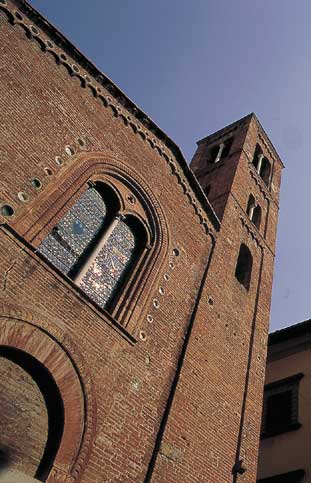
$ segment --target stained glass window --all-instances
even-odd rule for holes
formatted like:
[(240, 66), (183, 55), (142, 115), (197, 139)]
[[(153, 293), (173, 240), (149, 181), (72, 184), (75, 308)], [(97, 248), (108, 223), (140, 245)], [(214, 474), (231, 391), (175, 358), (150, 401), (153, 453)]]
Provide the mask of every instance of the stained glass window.
[(83, 278), (80, 285), (83, 290), (99, 305), (103, 308), (108, 303), (122, 281), (135, 255), (136, 242), (134, 234), (129, 226), (125, 222), (120, 220), (107, 241), (104, 247), (100, 252)]
[[(86, 273), (76, 282), (87, 295), (102, 308), (107, 308), (124, 281), (129, 269), (137, 255), (138, 236), (136, 231), (128, 220), (119, 219), (114, 224), (109, 236), (105, 235), (112, 219), (109, 212), (111, 203), (102, 196), (96, 188), (92, 187), (85, 192), (52, 230), (39, 246), (37, 250), (61, 271), (74, 279), (73, 273), (78, 273), (81, 268), (87, 269)], [(92, 249), (104, 239), (102, 249), (96, 255), (92, 256)]]
[(87, 247), (97, 234), (102, 226), (106, 216), (106, 204), (96, 189), (90, 188), (85, 192), (52, 230), (45, 240), (38, 246), (38, 251), (42, 254), (61, 271), (67, 275)]

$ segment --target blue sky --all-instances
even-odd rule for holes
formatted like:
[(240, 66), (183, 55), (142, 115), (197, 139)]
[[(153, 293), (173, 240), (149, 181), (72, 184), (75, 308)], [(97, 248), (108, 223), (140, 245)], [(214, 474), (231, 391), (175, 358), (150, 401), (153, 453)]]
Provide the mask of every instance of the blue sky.
[(283, 175), (279, 226), (271, 319), (272, 330), (304, 320), (311, 315), (309, 237), (311, 238), (311, 218), (308, 214), (309, 200), (309, 181), (311, 177), (311, 162), (308, 144), (311, 100), (311, 36), (310, 32), (311, 4), (310, 0), (272, 0), (158, 0), (154, 3), (143, 0), (52, 0), (32, 0), (32, 4), (69, 38), (78, 48), (116, 83), (126, 94), (155, 120), (176, 142), (190, 161), (198, 139), (251, 112), (256, 113), (286, 165)]

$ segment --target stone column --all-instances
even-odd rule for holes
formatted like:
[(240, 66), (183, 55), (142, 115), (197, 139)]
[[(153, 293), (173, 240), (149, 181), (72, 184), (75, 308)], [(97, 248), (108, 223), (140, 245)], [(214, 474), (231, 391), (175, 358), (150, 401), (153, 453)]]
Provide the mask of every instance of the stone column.
[(225, 145), (225, 143), (221, 143), (219, 146), (219, 149), (217, 155), (215, 159), (215, 163), (219, 162), (221, 158)]
[(258, 157), (257, 171), (260, 176), (260, 174), (262, 166), (263, 158), (264, 160), (264, 155), (262, 154), (261, 153)]
[(100, 252), (106, 243), (108, 239), (119, 222), (123, 218), (122, 215), (117, 215), (112, 221), (107, 230), (103, 233), (101, 237), (88, 255), (87, 259), (75, 277), (73, 281), (79, 286), (81, 284), (82, 280)]

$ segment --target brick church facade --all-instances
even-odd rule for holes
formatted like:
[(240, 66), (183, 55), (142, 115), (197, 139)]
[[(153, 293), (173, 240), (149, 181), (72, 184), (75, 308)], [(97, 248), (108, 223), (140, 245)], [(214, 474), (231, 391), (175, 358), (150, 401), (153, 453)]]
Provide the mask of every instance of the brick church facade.
[(255, 483), (278, 211), (278, 203), (282, 163), (254, 113), (201, 140), (189, 168), (177, 145), (60, 33), (24, 0), (0, 0), (0, 118), (1, 122), (0, 141), (0, 362), (1, 380), (0, 474), (14, 481), (36, 481), (76, 483), (204, 483)]

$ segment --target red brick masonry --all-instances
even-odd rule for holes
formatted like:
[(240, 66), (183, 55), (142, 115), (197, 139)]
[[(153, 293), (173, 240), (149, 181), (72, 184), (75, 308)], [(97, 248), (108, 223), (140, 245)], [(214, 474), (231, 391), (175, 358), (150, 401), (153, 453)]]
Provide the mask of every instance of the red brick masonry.
[[(250, 115), (199, 142), (190, 170), (176, 145), (136, 106), (53, 27), (24, 1), (0, 0), (0, 189), (0, 299), (1, 345), (24, 351), (45, 367), (57, 385), (64, 407), (64, 429), (61, 442), (46, 482), (121, 483), (202, 483), (255, 482), (271, 293), (280, 182), (282, 163), (254, 114)], [(68, 279), (36, 253), (36, 248), (84, 189), (88, 180), (108, 183), (118, 191), (126, 211), (135, 197), (138, 212), (152, 234), (144, 268), (137, 273), (112, 313), (99, 309)], [(13, 451), (26, 450), (20, 468), (27, 474), (36, 460), (34, 445), (45, 445), (44, 437), (26, 431), (16, 431), (16, 441), (7, 442)], [(248, 247), (254, 259), (249, 291), (235, 278), (235, 270), (241, 242)], [(267, 187), (251, 163), (257, 142), (273, 168)], [(211, 167), (206, 161), (210, 147), (233, 135), (230, 155)], [(251, 193), (262, 208), (262, 221), (258, 231), (245, 210)], [(1, 379), (0, 406), (5, 410), (10, 402), (4, 395), (15, 378), (13, 365), (11, 375)], [(21, 404), (30, 412), (34, 389), (28, 384)], [(37, 427), (44, 426), (45, 411), (39, 409)], [(208, 201), (200, 185), (212, 185)]]

